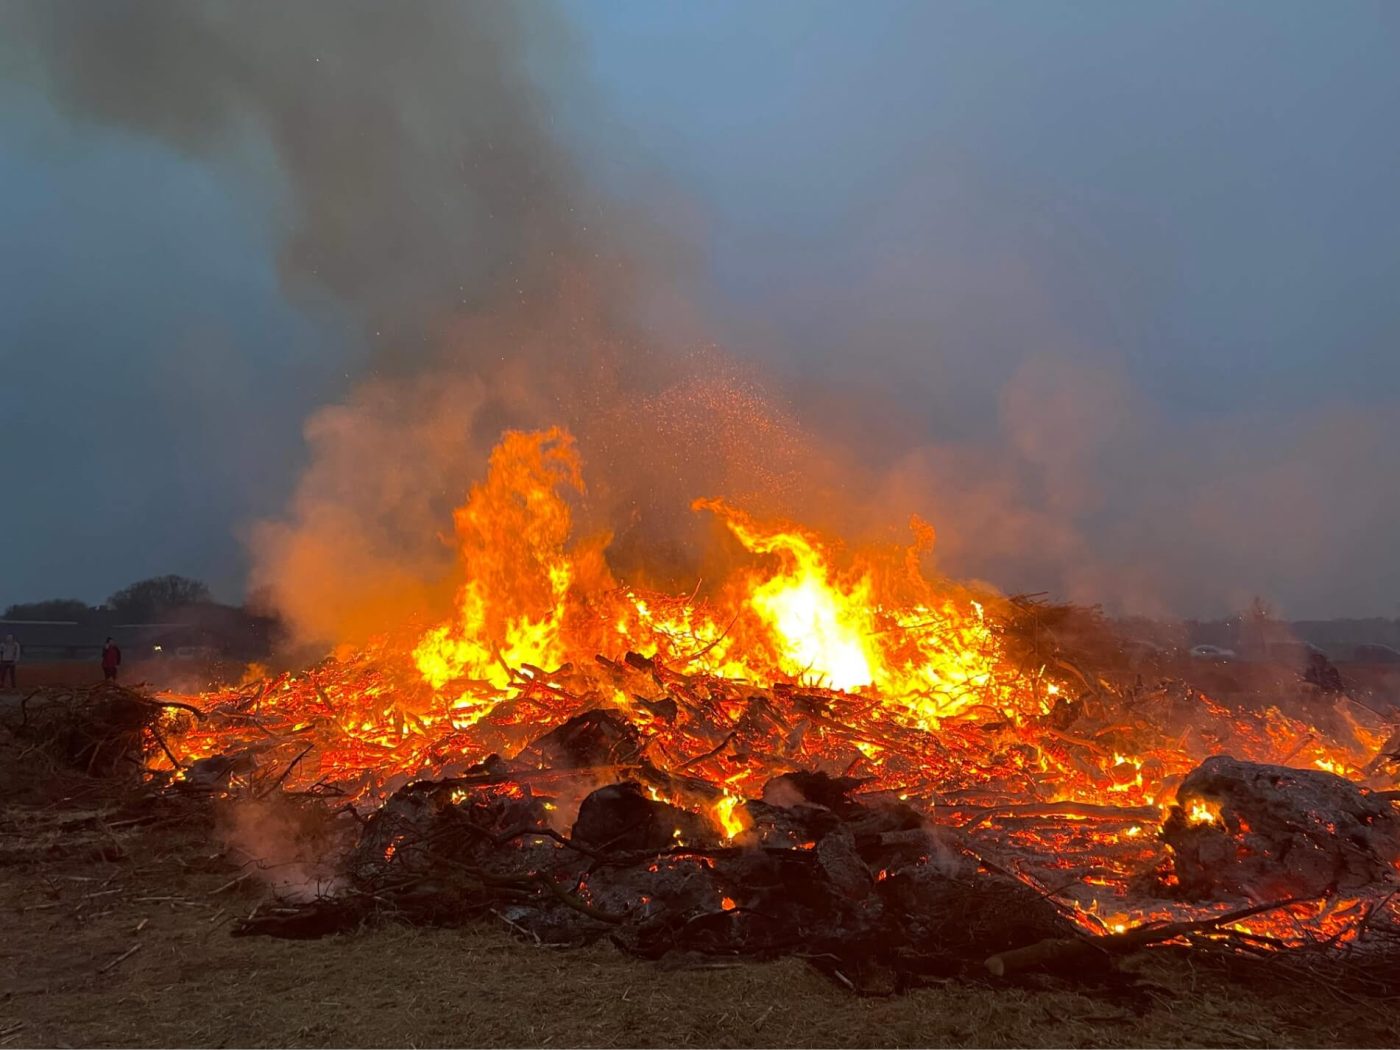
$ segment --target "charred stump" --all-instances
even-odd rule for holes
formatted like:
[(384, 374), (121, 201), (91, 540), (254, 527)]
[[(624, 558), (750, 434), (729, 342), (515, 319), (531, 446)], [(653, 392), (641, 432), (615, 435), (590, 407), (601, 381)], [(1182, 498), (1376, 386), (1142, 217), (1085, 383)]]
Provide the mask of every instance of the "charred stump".
[(1400, 818), (1391, 802), (1374, 796), (1352, 782), (1328, 772), (1241, 761), (1228, 756), (1214, 756), (1188, 775), (1177, 791), (1177, 801), (1163, 827), (1162, 836), (1172, 849), (1176, 874), (1183, 893), (1196, 898), (1232, 894), (1259, 900), (1311, 897), (1393, 880), (1400, 857)]

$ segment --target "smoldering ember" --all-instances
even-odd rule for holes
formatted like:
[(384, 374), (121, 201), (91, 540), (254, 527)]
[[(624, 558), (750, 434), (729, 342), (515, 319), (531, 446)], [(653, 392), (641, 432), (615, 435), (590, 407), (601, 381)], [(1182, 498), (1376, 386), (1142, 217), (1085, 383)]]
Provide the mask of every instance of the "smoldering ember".
[(818, 0), (680, 5), (331, 0), (6, 0), (0, 22), (0, 685), (0, 1046), (1389, 1046), (1400, 1027), (1400, 486), (1400, 317), (1395, 112), (1400, 111), (1400, 9), (1387, 4), (855, 4)]

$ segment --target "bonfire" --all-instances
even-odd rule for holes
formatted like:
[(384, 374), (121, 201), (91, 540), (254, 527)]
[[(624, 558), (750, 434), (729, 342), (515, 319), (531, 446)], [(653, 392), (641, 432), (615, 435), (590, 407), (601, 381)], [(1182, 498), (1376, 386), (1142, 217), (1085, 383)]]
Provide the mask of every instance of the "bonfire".
[(1183, 683), (1133, 668), (1096, 613), (930, 577), (921, 568), (934, 530), (916, 519), (908, 546), (852, 548), (793, 522), (764, 520), (702, 492), (693, 509), (718, 521), (744, 552), (727, 577), (683, 595), (647, 592), (613, 576), (602, 539), (574, 536), (571, 500), (585, 485), (573, 438), (558, 430), (506, 434), (454, 520), (462, 571), (453, 614), (440, 622), (405, 623), (316, 665), (205, 694), (156, 696), (164, 713), (148, 725), (147, 772), (169, 790), (312, 808), (323, 816), (316, 855), (301, 857), (279, 900), (246, 918), (237, 932), (315, 937), (387, 913), (427, 922), (456, 922), (489, 912), (540, 943), (574, 943), (603, 936), (639, 955), (805, 956), (848, 986), (881, 991), (976, 964), (997, 975), (1033, 967), (1081, 967), (1154, 942), (1233, 952), (1356, 951), (1390, 943), (1400, 827), (1393, 801), (1394, 729), (1376, 712), (1345, 698), (1303, 712), (1266, 703), (1235, 711)]

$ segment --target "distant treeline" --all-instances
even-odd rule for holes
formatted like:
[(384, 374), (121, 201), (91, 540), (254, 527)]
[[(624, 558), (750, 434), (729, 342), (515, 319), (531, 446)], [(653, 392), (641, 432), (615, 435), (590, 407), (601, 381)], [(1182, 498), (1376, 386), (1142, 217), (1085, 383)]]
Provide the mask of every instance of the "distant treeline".
[(216, 604), (207, 585), (200, 581), (177, 575), (171, 574), (137, 581), (113, 593), (103, 604), (94, 606), (77, 599), (61, 598), (13, 604), (5, 608), (4, 619), (22, 620), (76, 622), (82, 624), (121, 623), (154, 623), (176, 611), (198, 606)]
[(277, 644), (281, 626), (276, 617), (258, 608), (233, 606), (215, 602), (205, 583), (175, 574), (140, 580), (112, 594), (102, 605), (92, 605), (77, 599), (52, 599), (11, 604), (4, 610), (5, 633), (15, 633), (28, 652), (69, 657), (111, 635), (121, 644), (157, 651), (176, 647), (197, 649), (245, 659), (264, 659)]
[(1221, 620), (1156, 621), (1144, 618), (1127, 618), (1116, 621), (1125, 636), (1151, 641), (1164, 646), (1190, 647), (1197, 645), (1214, 645), (1242, 652), (1270, 645), (1305, 641), (1320, 648), (1336, 659), (1349, 659), (1358, 645), (1383, 645), (1400, 650), (1400, 620), (1380, 617), (1290, 621), (1273, 619), (1266, 609), (1256, 608), (1247, 613)]

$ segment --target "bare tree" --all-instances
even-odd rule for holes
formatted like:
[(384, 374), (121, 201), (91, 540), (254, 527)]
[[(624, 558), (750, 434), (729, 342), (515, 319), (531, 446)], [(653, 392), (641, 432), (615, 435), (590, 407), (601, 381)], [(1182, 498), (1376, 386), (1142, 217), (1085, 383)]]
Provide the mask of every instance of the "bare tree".
[(209, 587), (200, 581), (172, 574), (138, 581), (116, 592), (107, 599), (107, 606), (121, 618), (131, 622), (149, 622), (172, 610), (211, 601)]
[(17, 620), (76, 621), (82, 621), (91, 617), (95, 611), (87, 603), (77, 599), (65, 599), (60, 598), (13, 604), (5, 609), (3, 618)]

